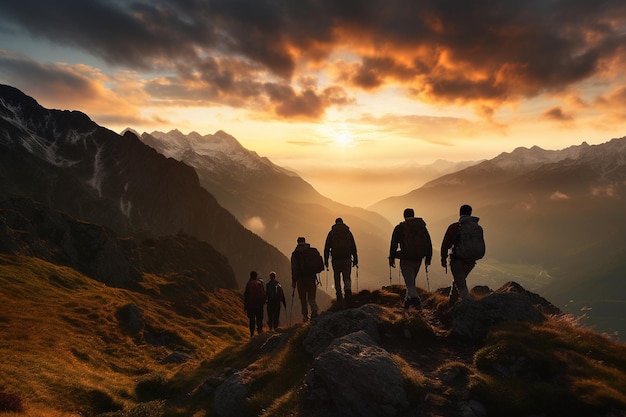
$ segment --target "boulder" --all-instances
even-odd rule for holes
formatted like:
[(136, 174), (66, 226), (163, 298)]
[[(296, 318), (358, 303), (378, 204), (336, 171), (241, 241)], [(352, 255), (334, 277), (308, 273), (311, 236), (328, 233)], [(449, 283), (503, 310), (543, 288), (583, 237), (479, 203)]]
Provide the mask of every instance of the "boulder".
[(560, 310), (538, 295), (528, 291), (515, 282), (509, 282), (496, 291), (478, 300), (462, 300), (452, 308), (451, 328), (455, 334), (477, 340), (482, 340), (487, 334), (491, 326), (510, 321), (517, 321), (540, 322), (545, 320), (547, 315), (561, 314)]
[(340, 416), (378, 417), (395, 416), (409, 407), (403, 378), (399, 368), (387, 351), (380, 347), (366, 331), (360, 330), (339, 338), (331, 343), (328, 348), (315, 358), (312, 368), (305, 377), (306, 385), (304, 392), (308, 401), (318, 403), (329, 402)]
[(367, 312), (360, 308), (358, 309), (349, 309), (340, 311), (333, 314), (324, 314), (312, 321), (307, 335), (304, 341), (304, 346), (307, 352), (311, 354), (315, 357), (325, 350), (334, 340), (341, 337), (357, 331), (362, 330), (366, 333), (373, 339), (377, 341), (380, 339), (376, 322)]

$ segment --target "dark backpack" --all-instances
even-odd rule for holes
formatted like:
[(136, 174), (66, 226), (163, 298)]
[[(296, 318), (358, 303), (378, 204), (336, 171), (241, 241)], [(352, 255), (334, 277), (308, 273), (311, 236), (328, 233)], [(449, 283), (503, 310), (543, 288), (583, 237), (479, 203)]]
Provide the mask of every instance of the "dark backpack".
[(281, 284), (277, 282), (269, 282), (267, 285), (267, 295), (268, 303), (279, 303), (283, 301), (284, 295)]
[(350, 237), (350, 231), (348, 227), (342, 224), (340, 225), (334, 226), (331, 230), (332, 247), (331, 254), (334, 259), (342, 259), (349, 258), (352, 254), (352, 241)]
[(262, 306), (265, 302), (266, 295), (265, 292), (264, 285), (262, 280), (250, 280), (247, 285), (248, 291), (248, 306), (251, 308), (256, 308)]
[(424, 222), (419, 219), (404, 221), (404, 228), (402, 237), (400, 258), (408, 260), (418, 260), (428, 255), (430, 251), (430, 241)]
[(299, 268), (301, 273), (307, 275), (313, 275), (322, 272), (325, 267), (323, 258), (322, 257), (317, 249), (313, 247), (309, 247), (299, 252), (298, 256), (299, 264)]
[(457, 232), (454, 247), (454, 255), (456, 258), (468, 261), (475, 261), (484, 257), (486, 249), (485, 247), (484, 236), (482, 227), (478, 223), (478, 219), (470, 219), (472, 220), (459, 222), (459, 228)]

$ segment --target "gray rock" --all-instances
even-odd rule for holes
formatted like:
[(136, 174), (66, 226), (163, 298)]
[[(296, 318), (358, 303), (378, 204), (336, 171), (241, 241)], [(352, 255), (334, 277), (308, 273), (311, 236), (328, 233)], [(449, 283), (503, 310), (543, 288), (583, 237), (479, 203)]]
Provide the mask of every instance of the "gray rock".
[(362, 330), (368, 334), (373, 339), (377, 341), (380, 340), (377, 325), (372, 316), (361, 309), (348, 309), (332, 314), (326, 314), (322, 315), (311, 323), (308, 333), (304, 341), (304, 346), (307, 352), (311, 354), (315, 357), (321, 353), (336, 339), (357, 331)]
[(325, 400), (330, 401), (341, 416), (377, 417), (394, 416), (409, 406), (400, 369), (388, 352), (380, 347), (365, 331), (362, 330), (339, 338), (330, 344), (327, 350), (318, 355), (306, 379), (308, 386), (310, 399), (321, 401)]
[(229, 376), (222, 384), (217, 387), (214, 394), (213, 409), (218, 416), (223, 417), (235, 417), (240, 416), (242, 412), (242, 408), (246, 401), (248, 394), (248, 389), (247, 385), (250, 381), (250, 372), (244, 369)]
[(547, 315), (560, 314), (560, 310), (541, 297), (524, 289), (517, 283), (509, 282), (498, 290), (479, 300), (465, 300), (458, 303), (453, 307), (451, 323), (453, 331), (459, 335), (473, 339), (479, 340), (485, 337), (490, 327), (508, 321), (517, 321), (540, 322), (545, 320)]

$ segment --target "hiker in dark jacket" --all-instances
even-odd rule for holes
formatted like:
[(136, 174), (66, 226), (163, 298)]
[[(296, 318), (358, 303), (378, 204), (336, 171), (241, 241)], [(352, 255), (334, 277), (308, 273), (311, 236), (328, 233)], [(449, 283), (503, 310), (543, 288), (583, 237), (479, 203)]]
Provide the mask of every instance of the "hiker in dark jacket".
[(328, 271), (328, 265), (329, 257), (332, 257), (332, 263), (336, 298), (338, 302), (344, 301), (341, 286), (341, 279), (343, 276), (344, 292), (346, 301), (349, 301), (352, 294), (351, 287), (351, 270), (352, 266), (358, 267), (358, 260), (356, 244), (352, 233), (347, 225), (343, 222), (342, 218), (337, 218), (327, 236), (324, 249), (324, 265)]
[(475, 260), (461, 259), (457, 254), (455, 243), (457, 239), (457, 234), (462, 223), (467, 222), (478, 222), (479, 218), (472, 216), (472, 207), (466, 204), (460, 207), (459, 213), (460, 217), (458, 221), (449, 225), (444, 236), (441, 247), (441, 263), (442, 267), (447, 268), (447, 263), (448, 251), (452, 249), (450, 256), (450, 267), (453, 278), (453, 282), (451, 287), (449, 303), (452, 305), (456, 303), (460, 297), (465, 300), (471, 299), (466, 282), (467, 277), (476, 264)]
[(250, 336), (253, 337), (255, 328), (256, 328), (259, 334), (262, 333), (263, 327), (263, 311), (266, 299), (263, 281), (259, 278), (256, 271), (251, 271), (249, 280), (244, 291), (244, 310), (247, 314), (249, 321)]
[[(299, 256), (302, 252), (310, 248), (310, 244), (306, 242), (305, 237), (297, 237), (297, 245), (291, 256), (292, 288), (297, 289), (301, 305), (301, 310), (304, 322), (306, 322), (311, 318), (315, 318), (318, 314), (318, 307), (316, 302), (317, 276), (315, 273), (308, 273), (302, 272)], [(309, 318), (309, 306), (311, 310), (311, 315)]]
[(421, 301), (417, 292), (416, 283), (416, 279), (423, 259), (425, 259), (425, 268), (427, 269), (431, 262), (432, 256), (432, 242), (423, 218), (415, 217), (413, 208), (406, 208), (403, 214), (405, 220), (397, 225), (393, 230), (390, 247), (389, 258), (389, 266), (395, 268), (395, 258), (400, 258), (400, 269), (404, 279), (407, 291), (405, 298), (404, 307), (408, 308), (412, 306), (417, 308), (421, 307)]
[(276, 278), (276, 274), (273, 270), (269, 275), (270, 280), (266, 285), (267, 306), (268, 324), (270, 331), (278, 328), (281, 308), (281, 302), (286, 309), (286, 300), (281, 286)]

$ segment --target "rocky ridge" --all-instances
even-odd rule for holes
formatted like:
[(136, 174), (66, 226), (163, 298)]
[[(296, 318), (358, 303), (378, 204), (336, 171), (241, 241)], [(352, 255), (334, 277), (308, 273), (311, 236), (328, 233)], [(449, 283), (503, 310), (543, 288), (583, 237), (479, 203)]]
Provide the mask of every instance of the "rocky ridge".
[[(528, 291), (515, 282), (510, 282), (495, 291), (483, 287), (472, 289), (475, 299), (458, 303), (451, 309), (441, 305), (444, 289), (438, 294), (423, 293), (424, 310), (400, 309), (398, 299), (385, 292), (400, 292), (400, 288), (388, 287), (380, 291), (359, 293), (353, 306), (346, 308), (336, 305), (313, 321), (304, 330), (300, 346), (310, 358), (310, 366), (296, 390), (301, 406), (300, 415), (310, 417), (347, 416), (376, 417), (407, 416), (443, 416), (486, 417), (491, 415), (486, 404), (469, 387), (477, 356), (490, 330), (499, 325), (518, 322), (540, 324), (548, 320), (557, 320), (561, 315), (560, 310), (538, 295)], [(214, 376), (202, 386), (204, 394), (213, 395), (213, 410), (221, 417), (241, 416), (260, 374), (259, 370), (267, 357), (287, 344), (292, 334), (285, 332), (259, 335), (254, 342), (260, 345), (257, 360), (242, 369), (231, 369), (220, 377)], [(551, 377), (534, 370), (531, 359), (521, 351), (516, 356), (504, 355), (483, 367), (484, 372), (507, 378), (532, 378), (534, 383), (549, 383)], [(625, 415), (623, 410), (612, 409), (595, 415), (618, 416)]]

